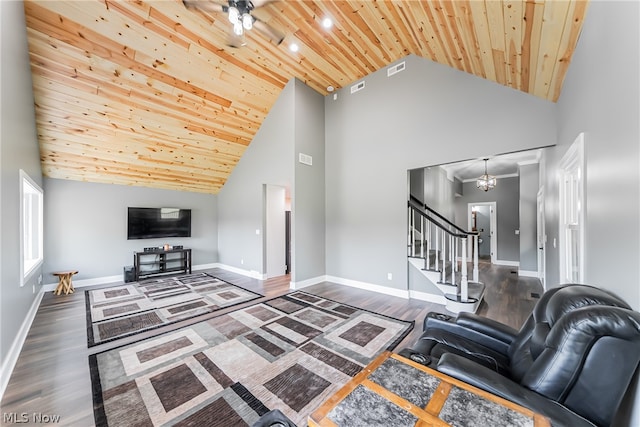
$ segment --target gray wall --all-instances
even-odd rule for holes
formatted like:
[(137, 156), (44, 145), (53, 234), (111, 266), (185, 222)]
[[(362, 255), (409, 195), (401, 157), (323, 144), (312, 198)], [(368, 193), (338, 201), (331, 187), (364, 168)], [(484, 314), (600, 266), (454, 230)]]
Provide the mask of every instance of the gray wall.
[[(585, 131), (586, 183), (586, 266), (585, 277), (587, 282), (614, 292), (623, 298), (636, 310), (640, 309), (640, 287), (638, 283), (640, 263), (640, 131), (639, 127), (640, 107), (640, 32), (638, 24), (640, 6), (638, 2), (591, 1), (582, 33), (569, 70), (558, 105), (558, 147), (549, 152), (545, 188), (547, 220), (546, 229), (549, 242), (558, 237), (558, 220), (557, 215), (558, 185), (555, 172), (558, 162), (579, 133)], [(622, 419), (614, 425), (640, 425), (640, 392), (630, 395), (630, 405), (621, 413)], [(547, 244), (547, 284), (557, 283), (559, 275), (558, 262), (558, 250)]]
[[(297, 282), (325, 275), (325, 221), (324, 98), (295, 78), (287, 84), (240, 161), (219, 194), (218, 219), (220, 262), (229, 266), (264, 274), (262, 237), (255, 232), (262, 227), (263, 205), (261, 189), (264, 183), (286, 187), (291, 197), (292, 213), (292, 267), (291, 280)], [(299, 152), (313, 157), (312, 167), (298, 162)]]
[(519, 165), (519, 196), (520, 200), (519, 215), (519, 226), (520, 260), (519, 269), (527, 271), (537, 271), (537, 258), (538, 254), (537, 233), (537, 195), (539, 187), (539, 169), (538, 164)]
[(428, 206), (453, 222), (454, 220), (454, 182), (449, 179), (445, 170), (438, 166), (424, 168), (424, 195), (423, 199)]
[(455, 198), (455, 214), (456, 224), (460, 227), (468, 229), (468, 204), (482, 202), (496, 202), (497, 216), (497, 261), (519, 262), (520, 246), (518, 236), (514, 233), (519, 227), (519, 177), (510, 177), (508, 178), (499, 178), (495, 188), (487, 192), (477, 189), (475, 182), (463, 182), (463, 196)]
[[(24, 11), (22, 2), (2, 1), (0, 5), (0, 76), (1, 92), (0, 161), (1, 244), (0, 283), (0, 357), (3, 364), (35, 297), (34, 292), (41, 290), (37, 282), (41, 272), (36, 272), (24, 286), (20, 288), (20, 187), (19, 170), (23, 169), (32, 179), (42, 187), (42, 176), (35, 123), (35, 114), (25, 25)], [(45, 193), (45, 202), (49, 196)]]
[[(84, 182), (46, 178), (44, 182), (45, 198), (45, 252), (46, 256), (44, 268), (45, 283), (56, 282), (50, 272), (76, 268), (79, 272), (73, 279), (86, 279), (122, 275), (124, 266), (133, 264), (133, 251), (142, 251), (144, 247), (159, 246), (165, 243), (192, 248), (193, 265), (210, 264), (217, 261), (217, 239), (216, 214), (217, 196), (208, 194)], [(176, 207), (192, 210), (192, 238), (175, 238), (127, 240), (127, 207)]]
[[(551, 103), (415, 56), (406, 57), (406, 70), (387, 78), (385, 68), (367, 77), (365, 89), (351, 95), (349, 86), (339, 91), (336, 101), (331, 95), (325, 98), (327, 225), (327, 275), (386, 286), (392, 289), (407, 289), (406, 236), (407, 170), (488, 155), (556, 144), (556, 106)], [(387, 273), (392, 273), (393, 280), (387, 280)]]
[[(294, 174), (293, 160), (294, 152), (294, 141), (295, 81), (291, 80), (285, 87), (249, 146), (218, 195), (218, 232), (219, 262), (226, 265), (261, 274), (266, 272), (263, 262), (263, 237), (262, 232), (264, 211), (263, 184), (269, 184), (285, 187), (290, 195)], [(256, 230), (260, 230), (260, 234), (256, 234)]]
[(424, 203), (425, 189), (424, 190), (425, 181), (424, 183), (425, 168), (417, 168), (409, 171), (409, 193), (423, 203)]
[[(324, 97), (299, 81), (295, 79), (295, 160), (295, 178), (292, 201), (292, 267), (291, 281), (297, 282), (325, 275), (325, 255), (326, 251), (325, 240), (325, 196)], [(298, 163), (298, 153), (310, 154), (313, 158), (312, 166)]]
[[(549, 152), (547, 170), (556, 170), (559, 161), (579, 133), (585, 131), (586, 183), (586, 281), (615, 292), (626, 300), (636, 309), (640, 309), (640, 287), (638, 283), (640, 260), (640, 140), (639, 119), (640, 115), (639, 84), (640, 67), (639, 63), (640, 41), (638, 22), (640, 7), (637, 2), (612, 1), (606, 2), (591, 2), (581, 36), (558, 105), (559, 138), (557, 147)], [(558, 184), (554, 172), (546, 175), (546, 200), (548, 241), (558, 237), (558, 220), (557, 216)], [(559, 275), (559, 253), (551, 245), (547, 245), (547, 282), (557, 283)]]

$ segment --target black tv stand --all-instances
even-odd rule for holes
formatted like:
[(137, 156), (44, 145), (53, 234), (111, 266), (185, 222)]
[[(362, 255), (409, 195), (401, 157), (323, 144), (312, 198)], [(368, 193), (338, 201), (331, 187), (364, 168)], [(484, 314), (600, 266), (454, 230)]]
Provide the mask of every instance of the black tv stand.
[(191, 249), (182, 249), (171, 249), (167, 250), (159, 249), (155, 251), (151, 251), (147, 250), (134, 252), (134, 268), (135, 280), (137, 281), (141, 278), (146, 278), (154, 276), (163, 275), (170, 273), (183, 272), (190, 275), (192, 269), (191, 254)]

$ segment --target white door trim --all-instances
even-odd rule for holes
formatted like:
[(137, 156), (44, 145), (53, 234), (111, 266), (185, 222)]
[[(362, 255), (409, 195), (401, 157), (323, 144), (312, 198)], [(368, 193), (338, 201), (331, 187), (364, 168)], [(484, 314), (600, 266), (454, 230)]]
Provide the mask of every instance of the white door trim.
[(546, 242), (547, 238), (545, 228), (545, 220), (546, 220), (544, 196), (544, 185), (538, 190), (537, 197), (537, 264), (538, 268), (537, 275), (543, 286), (543, 289), (546, 290), (546, 283), (545, 279), (546, 273)]
[[(584, 141), (584, 133), (580, 133), (563, 157), (558, 167), (559, 203), (559, 238), (560, 248), (559, 252), (560, 274), (560, 283), (584, 283), (585, 251), (584, 237), (585, 233), (585, 217), (586, 205), (584, 184), (585, 180)], [(572, 233), (578, 244), (570, 244), (568, 234)], [(578, 265), (568, 266), (574, 262)], [(571, 253), (574, 248), (577, 254)]]
[(498, 249), (497, 236), (497, 202), (474, 202), (472, 203), (468, 203), (468, 230), (472, 230), (472, 210), (473, 206), (490, 206), (490, 237), (491, 263), (496, 265), (497, 261), (497, 253)]

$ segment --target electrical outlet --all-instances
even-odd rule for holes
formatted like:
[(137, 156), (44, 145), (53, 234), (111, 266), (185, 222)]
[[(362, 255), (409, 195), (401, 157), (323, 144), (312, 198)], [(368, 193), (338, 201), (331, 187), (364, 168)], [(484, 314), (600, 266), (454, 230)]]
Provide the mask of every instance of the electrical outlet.
[(241, 259), (240, 262), (242, 266), (244, 263), (244, 259)]
[(390, 280), (392, 280), (392, 273), (388, 273), (387, 275), (387, 279)]

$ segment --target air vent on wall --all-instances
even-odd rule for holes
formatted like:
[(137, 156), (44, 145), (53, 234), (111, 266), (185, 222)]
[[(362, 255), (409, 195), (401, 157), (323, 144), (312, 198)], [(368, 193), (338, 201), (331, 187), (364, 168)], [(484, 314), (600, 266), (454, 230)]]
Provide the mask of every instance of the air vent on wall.
[(299, 154), (299, 162), (307, 165), (312, 166), (312, 156), (306, 154), (300, 153)]
[(388, 68), (387, 71), (387, 75), (388, 77), (405, 70), (405, 63), (404, 61), (400, 63)]
[(351, 94), (352, 94), (365, 88), (365, 81), (361, 81), (355, 85), (351, 86)]

